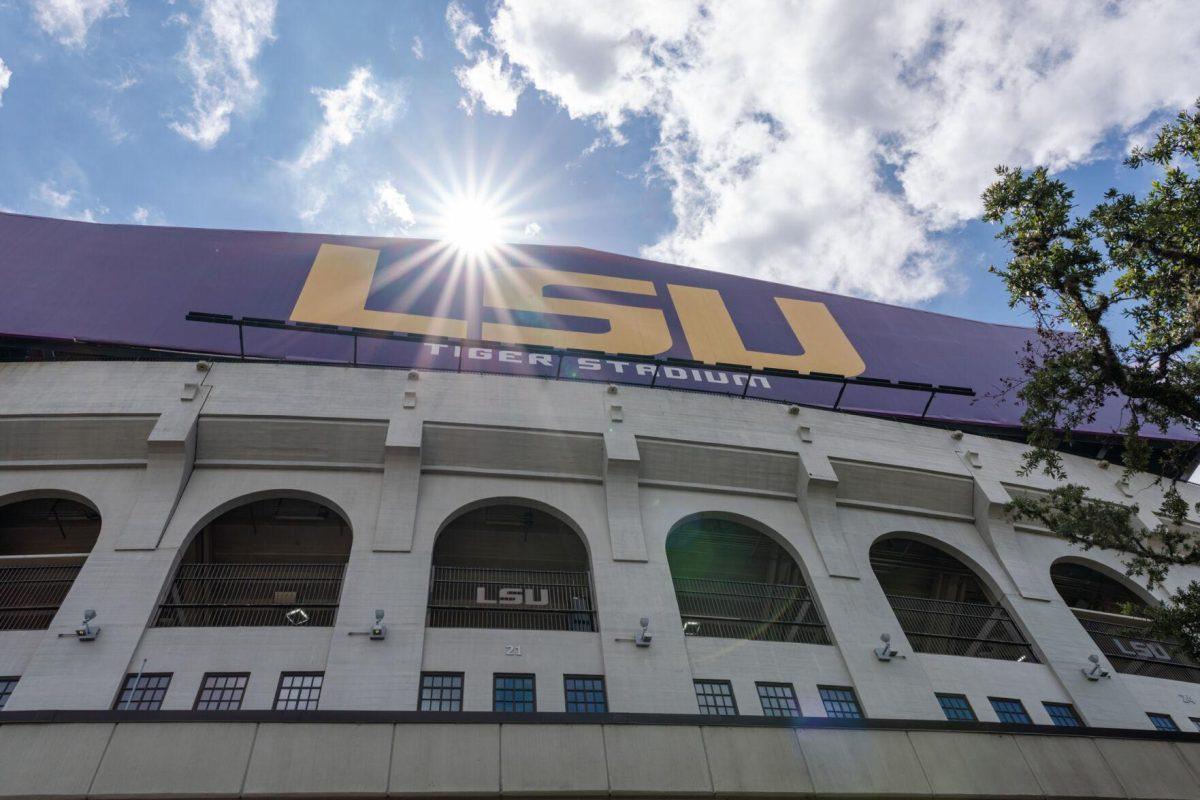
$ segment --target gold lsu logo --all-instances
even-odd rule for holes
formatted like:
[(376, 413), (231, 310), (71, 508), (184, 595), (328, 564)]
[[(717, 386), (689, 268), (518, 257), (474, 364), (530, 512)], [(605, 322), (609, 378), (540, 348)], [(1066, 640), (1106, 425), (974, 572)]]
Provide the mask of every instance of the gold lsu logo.
[[(663, 354), (673, 346), (665, 313), (659, 308), (636, 307), (604, 302), (545, 297), (546, 287), (575, 287), (647, 296), (657, 295), (653, 282), (536, 267), (515, 268), (500, 266), (485, 272), (482, 305), (503, 315), (506, 311), (582, 317), (607, 322), (607, 332), (580, 332), (503, 322), (483, 322), (481, 334), (484, 340), (651, 356)], [(775, 301), (804, 352), (796, 356), (747, 349), (718, 290), (668, 283), (668, 290), (693, 358), (710, 364), (718, 362), (855, 376), (864, 372), (866, 366), (824, 303), (776, 297)], [(463, 319), (366, 309), (366, 305), (380, 250), (324, 244), (318, 253), (290, 317), (296, 321), (467, 339), (468, 323)]]

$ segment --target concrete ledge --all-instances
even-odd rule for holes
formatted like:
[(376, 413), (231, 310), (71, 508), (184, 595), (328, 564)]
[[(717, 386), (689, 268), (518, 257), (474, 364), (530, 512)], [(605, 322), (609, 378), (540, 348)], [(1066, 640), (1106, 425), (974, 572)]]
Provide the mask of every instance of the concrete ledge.
[(132, 794), (162, 797), (235, 797), (241, 792), (243, 779), (252, 750), (257, 725), (242, 723), (226, 724), (220, 723), (169, 723), (155, 726), (117, 725), (88, 794), (92, 797), (118, 797)]
[(714, 791), (720, 796), (743, 794), (781, 797), (813, 794), (813, 784), (805, 758), (795, 731), (784, 729), (736, 729), (706, 726), (702, 731)]
[(932, 790), (906, 732), (896, 731), (834, 731), (798, 730), (797, 735), (811, 773), (814, 790), (818, 796), (861, 797), (931, 797)]
[(1044, 793), (1049, 796), (1065, 798), (1073, 797), (1102, 799), (1125, 797), (1124, 790), (1092, 739), (1080, 737), (1015, 736), (1015, 740), (1027, 764), (1034, 774)]
[(393, 795), (494, 795), (500, 792), (500, 728), (496, 725), (430, 724), (417, 726), (397, 726), (393, 742), (389, 789)]
[(706, 753), (700, 729), (659, 726), (604, 726), (604, 745), (612, 795), (708, 795), (712, 793), (712, 786), (706, 766)]
[(1190, 771), (1175, 747), (1156, 747), (1152, 742), (1117, 740), (1096, 740), (1098, 748), (1122, 785), (1126, 797), (1162, 800), (1200, 800), (1200, 783)]
[(114, 724), (63, 724), (45, 725), (0, 726), (0, 798), (37, 798), (79, 797), (87, 794), (114, 729)]
[(935, 796), (976, 797), (1036, 798), (1044, 796), (1040, 784), (1026, 763), (1013, 737), (999, 734), (960, 735), (951, 733), (909, 732), (909, 736)]
[(381, 796), (387, 791), (392, 744), (393, 726), (365, 724), (332, 725), (326, 724), (303, 725), (261, 724), (258, 730), (243, 788), (243, 796), (318, 795), (348, 795)]
[(506, 725), (501, 727), (501, 788), (505, 794), (606, 795), (610, 789), (605, 754), (604, 732), (602, 728), (563, 725), (531, 726)]

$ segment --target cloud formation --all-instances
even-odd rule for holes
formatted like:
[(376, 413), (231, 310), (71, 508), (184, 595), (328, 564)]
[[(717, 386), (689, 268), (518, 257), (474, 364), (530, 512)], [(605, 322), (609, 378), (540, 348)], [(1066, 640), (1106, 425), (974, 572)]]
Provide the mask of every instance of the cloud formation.
[(2, 58), (0, 58), (0, 106), (3, 106), (3, 95), (10, 83), (12, 72), (5, 64)]
[(33, 7), (35, 19), (45, 33), (56, 38), (62, 45), (79, 49), (85, 45), (88, 33), (92, 25), (103, 18), (129, 15), (125, 0), (34, 0)]
[(188, 30), (184, 48), (180, 55), (192, 82), (191, 108), (185, 113), (183, 121), (171, 122), (171, 128), (203, 149), (211, 149), (230, 129), (232, 115), (248, 111), (257, 100), (260, 86), (254, 64), (265, 44), (274, 38), (273, 30), (277, 0), (199, 0), (200, 12), (197, 18), (184, 18)]
[(316, 95), (323, 109), (323, 121), (313, 133), (293, 166), (305, 171), (328, 158), (336, 148), (349, 146), (356, 137), (368, 130), (391, 121), (404, 106), (404, 92), (399, 85), (377, 82), (370, 69), (365, 66), (353, 70), (346, 84), (341, 87), (330, 89), (314, 87), (311, 92)]
[(467, 114), (472, 114), (478, 105), (495, 114), (510, 116), (515, 112), (519, 97), (525, 87), (524, 83), (497, 48), (489, 48), (482, 29), (470, 14), (455, 0), (450, 0), (445, 16), (457, 49), (466, 57), (468, 63), (455, 69), (456, 79), (465, 93), (459, 105)]
[(405, 195), (398, 190), (391, 182), (384, 180), (376, 183), (374, 189), (374, 200), (367, 209), (366, 218), (375, 233), (382, 235), (401, 235), (414, 225), (416, 220)]
[(1108, 137), (1135, 132), (1166, 110), (1175, 110), (1193, 101), (1200, 67), (1200, 16), (1188, 0), (1134, 0), (1126, 2), (963, 4), (946, 0), (898, 3), (704, 3), (688, 0), (595, 3), (564, 0), (502, 0), (482, 26), (453, 1), (446, 20), (467, 64), (455, 71), (465, 93), (464, 106), (510, 115), (523, 88), (535, 88), (576, 118), (587, 118), (619, 145), (623, 127), (635, 118), (653, 120), (659, 135), (649, 172), (670, 187), (676, 226), (643, 252), (650, 257), (897, 302), (920, 303), (947, 289), (952, 272), (938, 235), (980, 214), (980, 196), (997, 164), (1047, 164), (1058, 171), (1099, 158)]

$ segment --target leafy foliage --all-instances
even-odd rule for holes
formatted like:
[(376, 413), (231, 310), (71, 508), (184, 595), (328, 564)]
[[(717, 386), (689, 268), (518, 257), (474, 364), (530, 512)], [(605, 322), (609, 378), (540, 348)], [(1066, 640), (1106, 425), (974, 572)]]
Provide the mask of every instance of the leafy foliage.
[[(1012, 256), (1007, 266), (991, 268), (1006, 284), (1012, 307), (1023, 307), (1034, 315), (1038, 336), (1022, 355), (1024, 379), (1011, 385), (1025, 405), (1023, 420), (1031, 447), (1025, 457), (1024, 472), (1041, 469), (1059, 482), (1066, 481), (1060, 448), (1071, 441), (1072, 430), (1095, 419), (1102, 406), (1121, 405), (1124, 481), (1156, 466), (1164, 495), (1153, 526), (1143, 525), (1137, 507), (1089, 499), (1084, 486), (1065, 483), (1044, 496), (1017, 498), (1008, 507), (1014, 516), (1035, 519), (1081, 547), (1121, 550), (1130, 575), (1143, 576), (1149, 586), (1161, 585), (1171, 565), (1200, 565), (1200, 531), (1186, 522), (1191, 509), (1177, 486), (1199, 451), (1195, 444), (1179, 443), (1159, 449), (1157, 465), (1152, 463), (1151, 437), (1200, 438), (1200, 102), (1160, 130), (1152, 146), (1135, 148), (1124, 162), (1131, 169), (1154, 169), (1158, 174), (1143, 198), (1111, 189), (1088, 214), (1077, 213), (1073, 191), (1044, 169), (997, 168), (998, 180), (984, 192), (985, 220), (1002, 225), (997, 237), (1008, 243)], [(1200, 659), (1200, 583), (1192, 582), (1154, 614), (1158, 632), (1178, 638)]]

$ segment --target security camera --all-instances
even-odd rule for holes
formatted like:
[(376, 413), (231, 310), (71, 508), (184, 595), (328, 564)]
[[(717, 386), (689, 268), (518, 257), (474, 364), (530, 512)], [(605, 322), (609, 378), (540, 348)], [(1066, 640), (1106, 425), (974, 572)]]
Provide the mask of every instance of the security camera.
[(653, 636), (648, 632), (648, 627), (650, 622), (649, 617), (643, 617), (640, 619), (641, 631), (635, 634), (634, 641), (636, 646), (641, 647), (650, 647)]
[(289, 624), (296, 626), (305, 625), (309, 620), (309, 615), (303, 608), (295, 608), (285, 613), (285, 618)]
[(387, 627), (382, 623), (385, 613), (383, 609), (375, 609), (375, 623), (370, 630), (370, 640), (382, 640), (386, 639), (387, 633)]
[(89, 624), (97, 615), (96, 611), (92, 609), (86, 609), (83, 614), (83, 621), (80, 626), (76, 628), (75, 635), (78, 640), (87, 642), (94, 641), (100, 633), (101, 629), (99, 626), (93, 627)]
[(1111, 678), (1110, 673), (1099, 665), (1099, 656), (1095, 654), (1088, 655), (1088, 660), (1092, 665), (1089, 667), (1085, 667), (1081, 669), (1082, 674), (1090, 681), (1097, 681), (1103, 678)]
[(896, 650), (891, 647), (890, 642), (891, 638), (889, 633), (883, 633), (880, 637), (881, 644), (875, 648), (873, 652), (878, 660), (886, 662), (898, 657), (904, 658)]

